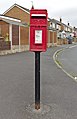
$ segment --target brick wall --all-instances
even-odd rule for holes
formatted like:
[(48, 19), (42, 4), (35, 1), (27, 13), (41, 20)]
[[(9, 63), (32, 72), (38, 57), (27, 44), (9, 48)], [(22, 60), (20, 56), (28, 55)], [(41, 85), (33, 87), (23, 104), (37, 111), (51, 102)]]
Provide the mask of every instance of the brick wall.
[(10, 42), (9, 40), (7, 43), (7, 41), (0, 40), (0, 51), (3, 50), (10, 50), (11, 49), (10, 45), (11, 47)]
[(52, 43), (53, 42), (53, 38), (54, 39), (54, 43), (56, 43), (56, 39), (57, 35), (56, 37), (57, 33), (55, 32), (50, 32), (50, 43)]
[(5, 23), (7, 22), (1, 21), (0, 21), (1, 33), (1, 34), (4, 38), (5, 39), (7, 32), (9, 35), (9, 24)]

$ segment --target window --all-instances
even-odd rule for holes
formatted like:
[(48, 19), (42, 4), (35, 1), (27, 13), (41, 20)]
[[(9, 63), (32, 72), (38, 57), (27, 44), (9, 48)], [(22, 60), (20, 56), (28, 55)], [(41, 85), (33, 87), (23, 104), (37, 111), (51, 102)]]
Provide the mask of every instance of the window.
[(65, 25), (64, 30), (67, 31), (68, 31), (68, 29)]
[(57, 24), (57, 30), (61, 30), (61, 26)]
[(61, 26), (59, 24), (59, 30), (61, 30)]
[(68, 28), (69, 33), (70, 32), (70, 28)]
[(52, 27), (55, 28), (55, 23), (52, 23)]

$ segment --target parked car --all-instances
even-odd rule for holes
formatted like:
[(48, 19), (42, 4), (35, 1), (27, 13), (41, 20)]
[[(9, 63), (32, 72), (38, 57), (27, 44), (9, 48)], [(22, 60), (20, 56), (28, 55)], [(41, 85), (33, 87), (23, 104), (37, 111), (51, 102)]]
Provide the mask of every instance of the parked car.
[(68, 44), (72, 44), (73, 37), (70, 35), (66, 38), (68, 39)]

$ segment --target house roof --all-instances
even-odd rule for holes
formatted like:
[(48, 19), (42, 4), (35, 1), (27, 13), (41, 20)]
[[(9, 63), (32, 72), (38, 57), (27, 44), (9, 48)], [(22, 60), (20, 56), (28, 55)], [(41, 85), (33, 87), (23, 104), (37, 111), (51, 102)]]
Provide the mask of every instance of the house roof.
[(62, 25), (71, 29), (72, 29), (72, 27), (65, 24), (55, 19), (51, 19), (50, 21), (55, 23), (59, 25)]
[(77, 31), (77, 28), (76, 27), (72, 28), (76, 31)]
[[(24, 7), (22, 7), (22, 6), (15, 3), (15, 4), (11, 6), (8, 10), (7, 10), (2, 14), (4, 15), (9, 12), (12, 8), (16, 6), (17, 7), (29, 14), (30, 14), (30, 10)], [(62, 25), (69, 28), (73, 28), (72, 27), (65, 24), (55, 19), (48, 18), (47, 20), (51, 22), (54, 22), (55, 24)]]
[(51, 18), (48, 17), (48, 21), (51, 21)]
[(30, 10), (17, 4), (15, 2), (15, 6), (17, 6), (27, 11), (28, 12), (30, 12)]
[(17, 7), (21, 9), (29, 14), (30, 14), (30, 10), (17, 4), (15, 2), (15, 4), (11, 6), (8, 10), (7, 10), (2, 14), (4, 15), (8, 12), (14, 7)]
[(51, 19), (51, 22), (53, 22), (59, 25), (63, 24), (59, 21), (55, 19)]
[(21, 20), (10, 17), (4, 16), (5, 15), (0, 15), (0, 20), (5, 21), (7, 23), (17, 25), (21, 26), (28, 27), (28, 24), (21, 22)]
[(62, 23), (64, 26), (69, 28), (72, 29), (72, 27), (67, 25), (63, 23)]

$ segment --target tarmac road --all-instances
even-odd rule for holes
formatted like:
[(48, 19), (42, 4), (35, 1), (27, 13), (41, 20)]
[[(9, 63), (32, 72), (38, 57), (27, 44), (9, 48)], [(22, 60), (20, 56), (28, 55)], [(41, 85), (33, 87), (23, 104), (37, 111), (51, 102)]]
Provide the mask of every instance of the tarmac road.
[(60, 47), (55, 47), (53, 48), (48, 49), (46, 53), (41, 53), (41, 101), (43, 105), (43, 107), (40, 111), (36, 112), (32, 106), (32, 105), (34, 102), (34, 53), (30, 52), (19, 53), (11, 55), (4, 56), (0, 56), (0, 119), (77, 119), (77, 83), (66, 75), (61, 69), (57, 67), (52, 58), (54, 53)]
[(66, 49), (58, 55), (58, 58), (62, 65), (63, 69), (67, 71), (71, 76), (72, 74), (72, 78), (73, 76), (76, 80), (77, 78), (76, 79), (77, 75), (77, 45), (73, 45), (75, 46), (71, 46), (67, 49)]

